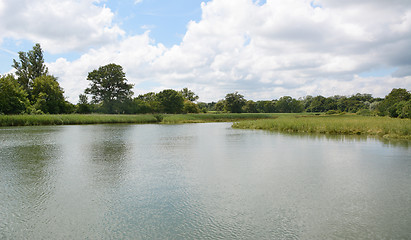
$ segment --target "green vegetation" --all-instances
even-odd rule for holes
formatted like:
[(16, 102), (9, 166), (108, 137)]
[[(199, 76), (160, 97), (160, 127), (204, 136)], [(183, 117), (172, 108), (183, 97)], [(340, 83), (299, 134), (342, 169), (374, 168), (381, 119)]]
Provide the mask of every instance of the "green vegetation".
[(248, 120), (259, 119), (263, 119), (276, 118), (276, 114), (242, 113), (243, 114), (229, 113), (208, 113), (206, 114), (182, 114), (164, 115), (164, 120), (163, 118), (162, 123), (172, 124), (185, 123), (194, 123), (215, 122), (230, 122)]
[(66, 125), (89, 124), (94, 124), (117, 123), (136, 123), (140, 124), (147, 123), (158, 123), (157, 119), (152, 115), (133, 115), (93, 114), (84, 115), (82, 114), (68, 114), (56, 115), (48, 114), (46, 115), (0, 115), (0, 126), (20, 126), (53, 125)]
[(411, 140), (411, 120), (385, 117), (364, 116), (348, 114), (346, 115), (324, 115), (318, 116), (312, 115), (308, 116), (302, 115), (282, 115), (275, 119), (267, 119), (251, 121), (244, 121), (233, 124), (233, 128), (246, 129), (260, 129), (274, 131), (278, 131), (294, 133), (314, 133), (327, 134), (368, 135), (389, 138), (398, 138)]
[(207, 114), (146, 114), (132, 115), (120, 114), (116, 115), (112, 114), (68, 114), (54, 115), (50, 114), (44, 115), (0, 115), (0, 126), (19, 126), (42, 125), (65, 125), (88, 124), (120, 123), (134, 123), (138, 124), (151, 123), (163, 123), (167, 124), (190, 123), (219, 122), (229, 122), (243, 120), (270, 118), (274, 118), (274, 114), (233, 114), (229, 113), (221, 114), (215, 114), (209, 113)]

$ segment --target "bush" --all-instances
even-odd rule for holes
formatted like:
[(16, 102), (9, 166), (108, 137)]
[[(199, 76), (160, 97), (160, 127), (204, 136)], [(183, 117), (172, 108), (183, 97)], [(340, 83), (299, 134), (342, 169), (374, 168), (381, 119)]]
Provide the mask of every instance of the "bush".
[(373, 113), (368, 109), (361, 109), (355, 114), (359, 115), (364, 116), (373, 116)]

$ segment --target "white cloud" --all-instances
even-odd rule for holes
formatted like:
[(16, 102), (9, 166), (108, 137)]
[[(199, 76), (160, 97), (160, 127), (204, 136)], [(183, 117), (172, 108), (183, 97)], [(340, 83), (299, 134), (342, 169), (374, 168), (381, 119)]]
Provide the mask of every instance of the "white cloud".
[[(411, 61), (408, 51), (411, 47), (411, 6), (410, 1), (393, 1), (391, 5), (384, 1), (354, 1), (316, 0), (313, 7), (309, 0), (269, 1), (263, 5), (255, 3), (251, 0), (214, 0), (202, 5), (202, 19), (198, 22), (190, 22), (187, 26), (187, 31), (181, 43), (170, 48), (166, 48), (150, 39), (149, 32), (139, 36), (130, 36), (117, 42), (109, 40), (101, 47), (89, 51), (76, 61), (71, 62), (61, 59), (50, 65), (50, 71), (59, 76), (63, 86), (73, 102), (77, 101), (77, 97), (87, 85), (87, 73), (100, 65), (115, 62), (123, 66), (130, 81), (136, 84), (135, 92), (140, 93), (167, 88), (180, 89), (187, 86), (200, 96), (200, 101), (215, 101), (224, 97), (226, 93), (238, 91), (248, 99), (272, 99), (287, 95), (298, 97), (308, 95), (347, 95), (361, 92), (383, 97), (394, 87), (411, 88), (411, 80), (409, 68)], [(397, 70), (394, 76), (374, 77), (358, 77), (363, 72), (367, 72), (380, 68), (393, 68)], [(108, 31), (114, 31), (116, 36), (121, 35), (110, 21), (106, 22), (94, 20), (97, 35), (104, 36), (105, 25), (109, 25)], [(94, 7), (100, 10), (102, 15), (112, 16), (110, 9)]]
[(119, 28), (116, 24), (113, 24), (114, 13), (107, 7), (94, 5), (99, 1), (87, 0), (15, 0), (13, 1), (2, 1), (0, 12), (0, 17), (2, 20), (0, 23), (0, 39), (7, 37), (17, 39), (27, 39), (36, 42), (40, 42), (45, 50), (54, 53), (68, 52), (74, 50), (86, 50), (91, 46), (100, 46), (117, 41), (118, 37), (124, 35), (124, 31)]

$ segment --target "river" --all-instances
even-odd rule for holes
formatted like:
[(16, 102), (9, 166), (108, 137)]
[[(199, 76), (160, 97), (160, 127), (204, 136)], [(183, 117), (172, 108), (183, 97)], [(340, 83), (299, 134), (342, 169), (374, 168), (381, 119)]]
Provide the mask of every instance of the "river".
[(163, 125), (98, 125), (19, 127), (0, 128), (0, 239), (411, 239), (411, 148), (408, 142), (384, 142), (377, 139), (342, 136), (290, 135), (261, 131), (231, 129), (231, 123), (211, 123), (207, 124)]

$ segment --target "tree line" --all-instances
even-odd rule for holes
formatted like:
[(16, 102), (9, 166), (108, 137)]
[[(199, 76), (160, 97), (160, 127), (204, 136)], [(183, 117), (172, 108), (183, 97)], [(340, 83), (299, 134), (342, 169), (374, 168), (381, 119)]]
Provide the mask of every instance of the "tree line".
[(52, 114), (75, 113), (139, 114), (154, 113), (196, 113), (212, 111), (238, 113), (286, 113), (319, 112), (333, 113), (348, 112), (364, 115), (374, 115), (407, 118), (411, 118), (411, 93), (405, 89), (394, 89), (384, 98), (373, 98), (371, 94), (357, 94), (350, 96), (334, 96), (330, 97), (318, 96), (307, 96), (298, 100), (286, 95), (280, 99), (260, 101), (247, 100), (237, 92), (227, 94), (224, 99), (217, 102), (206, 103), (196, 101), (200, 98), (192, 91), (186, 88), (179, 91), (167, 89), (157, 93), (151, 92), (134, 97), (132, 92), (133, 84), (129, 84), (122, 67), (113, 63), (100, 67), (88, 73), (87, 80), (90, 84), (79, 97), (79, 102), (75, 105), (65, 100), (63, 90), (54, 76), (49, 74), (48, 69), (44, 63), (43, 52), (40, 45), (36, 44), (29, 52), (19, 52), (19, 61), (13, 60), (13, 66), (16, 70), (14, 74), (0, 76), (0, 114)]

